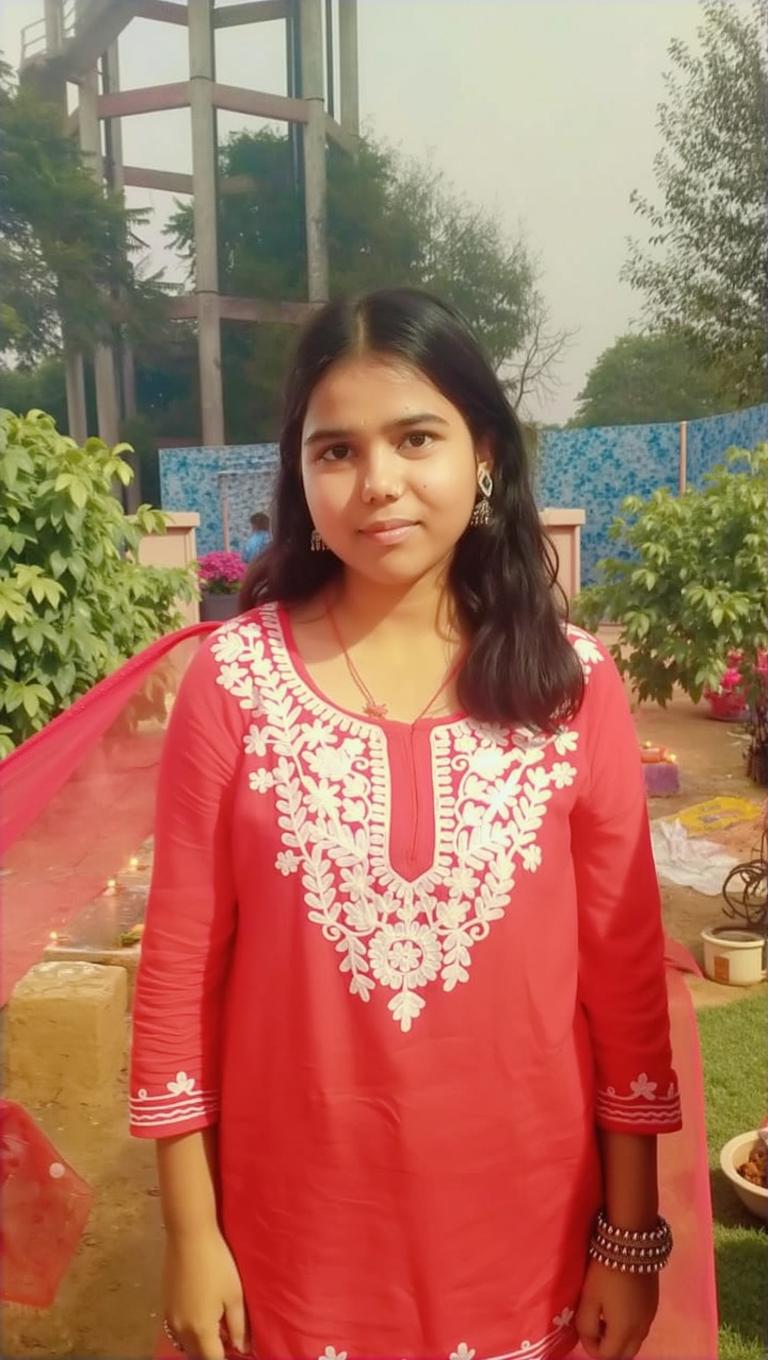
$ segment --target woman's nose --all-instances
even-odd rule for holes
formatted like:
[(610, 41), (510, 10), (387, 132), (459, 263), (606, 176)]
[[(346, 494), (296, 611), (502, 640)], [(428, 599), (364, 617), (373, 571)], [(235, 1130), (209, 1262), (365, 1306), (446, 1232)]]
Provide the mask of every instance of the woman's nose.
[(385, 450), (372, 450), (364, 460), (361, 492), (363, 499), (367, 502), (385, 501), (397, 499), (402, 493), (402, 481), (394, 452)]

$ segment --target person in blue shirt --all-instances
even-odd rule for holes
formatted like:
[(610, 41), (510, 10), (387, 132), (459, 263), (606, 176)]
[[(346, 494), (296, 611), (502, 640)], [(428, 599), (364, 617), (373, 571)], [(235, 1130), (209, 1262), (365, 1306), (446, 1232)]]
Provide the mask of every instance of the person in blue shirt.
[(250, 517), (251, 533), (246, 542), (243, 552), (243, 557), (246, 563), (250, 563), (252, 559), (261, 553), (268, 545), (271, 539), (270, 524), (269, 516), (263, 512), (256, 512)]

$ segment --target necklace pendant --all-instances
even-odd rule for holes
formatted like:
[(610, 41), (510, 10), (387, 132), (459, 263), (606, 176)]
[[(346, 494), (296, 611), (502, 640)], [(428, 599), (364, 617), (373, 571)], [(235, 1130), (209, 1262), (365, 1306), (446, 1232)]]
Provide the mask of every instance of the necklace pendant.
[(377, 719), (382, 719), (386, 718), (388, 709), (386, 704), (381, 704), (371, 701), (365, 705), (363, 711), (366, 716)]

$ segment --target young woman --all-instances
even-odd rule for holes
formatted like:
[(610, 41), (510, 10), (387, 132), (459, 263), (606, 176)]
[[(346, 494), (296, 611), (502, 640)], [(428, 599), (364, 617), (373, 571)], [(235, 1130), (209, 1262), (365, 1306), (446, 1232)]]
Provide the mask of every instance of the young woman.
[(432, 296), (391, 290), (324, 309), (303, 336), (289, 382), (273, 542), (245, 583), (243, 616), (214, 632), (188, 670), (171, 719), (161, 776), (153, 882), (136, 997), (132, 1109), (135, 1134), (156, 1138), (167, 1241), (165, 1280), (166, 1334), (190, 1356), (216, 1360), (235, 1350), (266, 1360), (557, 1360), (578, 1343), (603, 1360), (630, 1360), (653, 1321), (671, 1234), (657, 1210), (656, 1135), (680, 1127), (679, 1097), (670, 1052), (660, 913), (636, 738), (620, 678), (601, 645), (560, 618), (519, 425), (492, 370), (462, 319)]

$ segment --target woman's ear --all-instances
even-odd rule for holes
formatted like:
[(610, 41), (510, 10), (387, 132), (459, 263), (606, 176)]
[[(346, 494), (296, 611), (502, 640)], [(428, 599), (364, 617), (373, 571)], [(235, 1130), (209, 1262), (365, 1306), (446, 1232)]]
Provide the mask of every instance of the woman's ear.
[(494, 462), (493, 451), (490, 438), (487, 435), (475, 442), (475, 452), (478, 475), (484, 467), (493, 477), (494, 469)]

